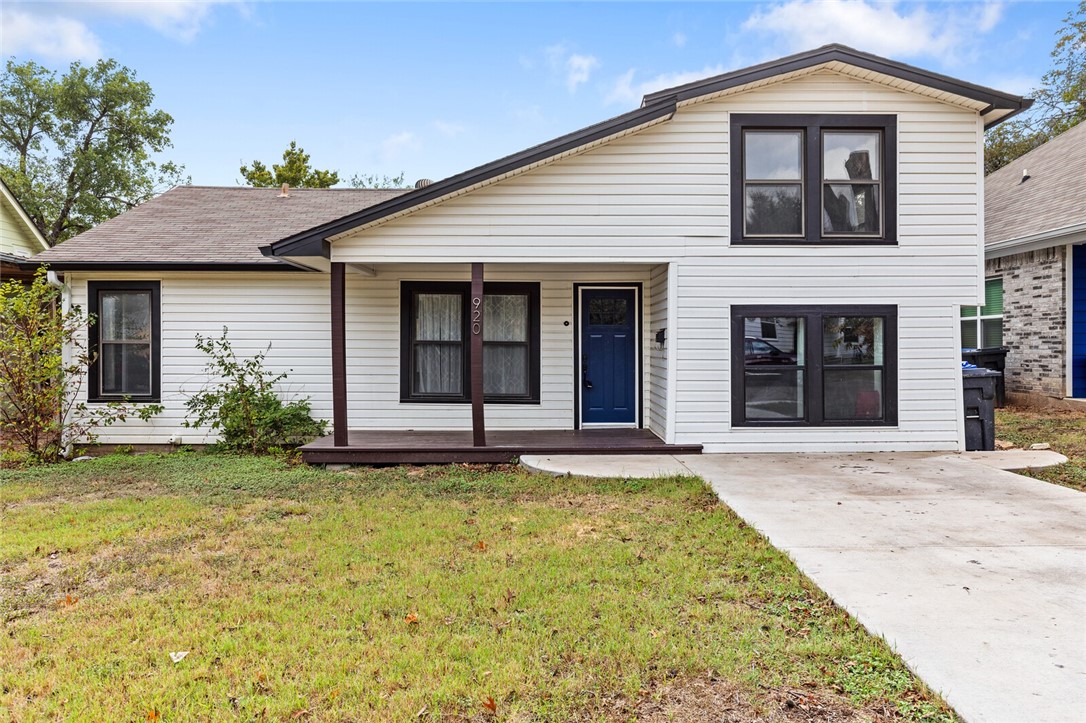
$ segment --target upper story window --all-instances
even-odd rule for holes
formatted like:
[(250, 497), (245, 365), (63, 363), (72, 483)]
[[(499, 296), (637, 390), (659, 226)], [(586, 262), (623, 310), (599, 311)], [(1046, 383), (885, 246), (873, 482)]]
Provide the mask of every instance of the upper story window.
[(732, 244), (895, 243), (896, 153), (896, 117), (883, 115), (757, 115), (733, 114), (731, 124), (732, 172)]
[(124, 399), (140, 402), (157, 402), (160, 398), (160, 326), (159, 281), (116, 281), (100, 282), (90, 281), (88, 285), (89, 312), (93, 320), (89, 332), (90, 349), (93, 355), (89, 371), (88, 396), (90, 401), (104, 402)]

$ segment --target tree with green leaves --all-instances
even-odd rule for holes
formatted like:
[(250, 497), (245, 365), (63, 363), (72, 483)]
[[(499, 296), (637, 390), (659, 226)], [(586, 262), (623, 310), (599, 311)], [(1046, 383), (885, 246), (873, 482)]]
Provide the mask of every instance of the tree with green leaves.
[(1051, 53), (1054, 66), (1042, 77), (1042, 86), (1029, 93), (1035, 100), (1032, 110), (989, 131), (986, 137), (985, 152), (985, 173), (991, 173), (1074, 126), (1086, 119), (1086, 0), (1080, 0), (1078, 7), (1068, 13), (1061, 28), (1057, 33), (1057, 41)]
[(271, 169), (259, 160), (254, 160), (251, 166), (241, 166), (239, 170), (246, 184), (255, 187), (278, 187), (285, 183), (294, 188), (328, 188), (337, 184), (340, 180), (337, 171), (315, 169), (310, 166), (310, 156), (292, 140), (282, 156), (283, 164), (272, 164)]
[(16, 195), (50, 245), (57, 244), (135, 206), (170, 187), (186, 182), (182, 167), (170, 162), (159, 162), (153, 158), (171, 146), (169, 133), (174, 118), (153, 106), (154, 95), (148, 82), (136, 80), (136, 73), (112, 60), (100, 60), (88, 67), (76, 61), (63, 76), (31, 61), (19, 63), (9, 58), (0, 80), (0, 176)]
[[(254, 160), (250, 166), (241, 166), (239, 170), (246, 184), (255, 187), (280, 187), (285, 183), (294, 188), (330, 188), (341, 181), (337, 171), (314, 169), (310, 163), (310, 156), (293, 139), (283, 154), (281, 164), (272, 164), (270, 170), (262, 161)], [(402, 171), (398, 176), (354, 174), (347, 182), (351, 188), (402, 188), (406, 176)]]

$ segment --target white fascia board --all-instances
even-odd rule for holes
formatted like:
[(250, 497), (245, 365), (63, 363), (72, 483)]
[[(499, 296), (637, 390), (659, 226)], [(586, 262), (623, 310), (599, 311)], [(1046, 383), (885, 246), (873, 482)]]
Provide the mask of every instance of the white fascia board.
[(329, 259), (321, 257), (295, 256), (281, 257), (286, 262), (296, 266), (326, 273), (330, 272), (331, 267)]
[(1022, 237), (989, 243), (985, 248), (985, 259), (992, 259), (1064, 245), (1071, 245), (1086, 242), (1086, 221), (1065, 227), (1046, 231)]

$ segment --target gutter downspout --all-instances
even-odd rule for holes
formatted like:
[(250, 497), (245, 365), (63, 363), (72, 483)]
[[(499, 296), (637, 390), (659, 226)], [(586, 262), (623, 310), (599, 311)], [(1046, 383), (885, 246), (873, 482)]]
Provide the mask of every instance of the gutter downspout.
[[(56, 271), (48, 270), (46, 280), (49, 285), (60, 290), (61, 294), (61, 307), (60, 312), (63, 316), (67, 316), (71, 309), (71, 289), (60, 278)], [(70, 458), (75, 444), (69, 439), (61, 438), (64, 458)], [(66, 368), (70, 365), (71, 357), (71, 348), (66, 344), (62, 349), (62, 366)], [(63, 402), (58, 413), (58, 422), (63, 430), (65, 430)], [(54, 313), (57, 311), (54, 306)]]

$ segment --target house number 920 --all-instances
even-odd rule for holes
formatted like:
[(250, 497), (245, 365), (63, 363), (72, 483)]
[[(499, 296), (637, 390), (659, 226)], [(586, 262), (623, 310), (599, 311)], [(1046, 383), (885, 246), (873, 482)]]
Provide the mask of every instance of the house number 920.
[(472, 325), (471, 330), (473, 335), (477, 335), (481, 333), (482, 313), (482, 300), (478, 297), (474, 297), (472, 300)]

